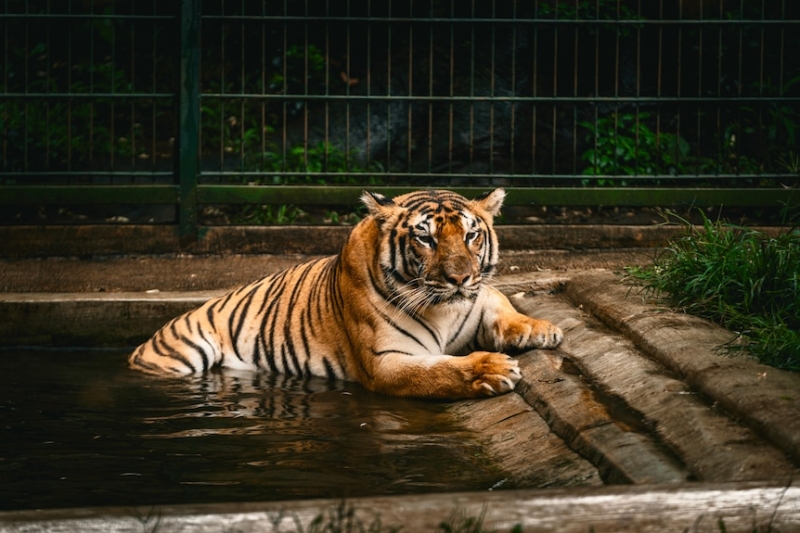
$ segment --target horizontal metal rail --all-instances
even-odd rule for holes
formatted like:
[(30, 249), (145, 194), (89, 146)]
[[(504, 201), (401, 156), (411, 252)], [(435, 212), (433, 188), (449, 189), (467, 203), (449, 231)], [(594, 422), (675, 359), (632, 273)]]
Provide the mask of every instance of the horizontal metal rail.
[(264, 100), (319, 101), (381, 101), (402, 102), (485, 103), (591, 103), (662, 104), (717, 103), (721, 105), (735, 103), (757, 103), (761, 102), (778, 103), (800, 103), (800, 97), (776, 96), (696, 97), (670, 96), (597, 96), (588, 97), (570, 96), (544, 96), (540, 95), (524, 96), (478, 95), (418, 95), (370, 93), (366, 94), (306, 94), (302, 95), (273, 93), (204, 93), (201, 98)]
[(725, 26), (760, 25), (771, 26), (789, 26), (800, 25), (800, 20), (752, 19), (667, 19), (623, 18), (616, 19), (598, 18), (507, 18), (503, 17), (493, 18), (480, 17), (470, 18), (451, 18), (416, 16), (412, 17), (400, 16), (379, 17), (361, 16), (308, 15), (285, 16), (275, 15), (204, 15), (203, 20), (296, 22), (319, 22), (366, 23), (385, 22), (415, 24), (451, 24), (455, 23), (472, 24), (525, 24), (532, 23), (546, 25), (595, 26), (599, 24), (613, 26)]
[[(775, 207), (800, 205), (800, 189), (768, 188), (697, 188), (561, 187), (548, 187), (532, 188), (505, 186), (508, 195), (505, 204), (516, 206), (591, 206), (610, 205), (640, 207), (716, 206), (759, 207)], [(355, 205), (365, 189), (392, 197), (426, 187), (393, 186), (264, 186), (199, 184), (196, 189), (198, 204), (331, 205)], [(124, 204), (180, 204), (180, 188), (176, 185), (129, 185), (124, 187), (100, 185), (72, 185), (56, 186), (0, 186), (0, 205), (33, 204), (53, 204), (60, 205), (117, 203)], [(468, 197), (474, 197), (494, 187), (490, 185), (483, 187), (447, 187)]]

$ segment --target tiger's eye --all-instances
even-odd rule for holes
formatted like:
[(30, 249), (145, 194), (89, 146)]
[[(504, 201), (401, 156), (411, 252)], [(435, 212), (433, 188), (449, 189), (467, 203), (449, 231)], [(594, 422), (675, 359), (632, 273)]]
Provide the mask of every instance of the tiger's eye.
[(424, 235), (417, 235), (416, 238), (421, 244), (431, 247), (431, 248), (435, 246), (436, 242), (434, 238), (432, 236), (422, 234)]

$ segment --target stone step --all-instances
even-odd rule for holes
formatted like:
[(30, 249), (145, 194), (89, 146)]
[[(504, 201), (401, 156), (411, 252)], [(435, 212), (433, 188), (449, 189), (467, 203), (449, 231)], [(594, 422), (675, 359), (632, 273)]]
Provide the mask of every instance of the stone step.
[[(679, 466), (669, 470), (670, 454), (659, 451), (659, 446), (675, 455), (690, 474), (689, 479), (708, 481), (739, 481), (788, 478), (795, 469), (783, 452), (761, 438), (749, 428), (720, 412), (700, 394), (675, 376), (670, 370), (643, 354), (629, 339), (610, 331), (591, 316), (558, 295), (514, 298), (515, 305), (528, 314), (553, 321), (565, 330), (565, 340), (556, 352), (576, 367), (587, 387), (625, 406), (610, 416), (619, 426), (628, 423), (627, 431), (638, 434), (641, 442), (624, 448), (620, 444), (620, 436), (624, 431), (611, 431), (606, 439), (593, 439), (596, 454), (622, 466), (623, 472), (633, 471), (632, 466), (641, 461), (641, 481), (678, 481), (683, 472)], [(580, 434), (599, 410), (595, 402), (572, 402), (570, 431)], [(545, 391), (541, 397), (532, 393), (535, 402), (545, 402), (554, 395)], [(525, 372), (526, 381), (538, 380), (537, 372)], [(565, 411), (554, 399), (551, 409)], [(674, 477), (657, 478), (668, 472)]]

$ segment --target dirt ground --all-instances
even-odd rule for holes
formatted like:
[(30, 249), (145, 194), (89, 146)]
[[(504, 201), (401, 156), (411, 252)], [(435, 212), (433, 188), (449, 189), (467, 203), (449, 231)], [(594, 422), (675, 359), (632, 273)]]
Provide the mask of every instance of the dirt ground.
[[(11, 293), (40, 292), (130, 292), (154, 290), (165, 291), (191, 291), (225, 289), (241, 285), (279, 271), (300, 262), (321, 256), (289, 255), (236, 254), (232, 255), (187, 255), (123, 256), (83, 258), (67, 257), (50, 258), (0, 259), (0, 292)], [(583, 270), (599, 268), (621, 269), (626, 266), (647, 264), (659, 250), (655, 249), (626, 249), (617, 250), (568, 251), (564, 250), (530, 251), (526, 252), (516, 251), (502, 253), (497, 275), (549, 271)]]

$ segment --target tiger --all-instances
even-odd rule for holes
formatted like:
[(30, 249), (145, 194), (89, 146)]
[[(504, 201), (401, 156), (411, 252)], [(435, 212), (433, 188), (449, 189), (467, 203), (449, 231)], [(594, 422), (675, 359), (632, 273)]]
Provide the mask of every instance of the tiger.
[(151, 374), (173, 376), (206, 372), (215, 367), (256, 370), (357, 382), (372, 392), (396, 396), (449, 400), (495, 396), (512, 391), (522, 377), (517, 360), (508, 355), (536, 348), (556, 348), (563, 339), (562, 330), (547, 320), (535, 319), (516, 311), (506, 296), (490, 284), (499, 260), (498, 240), (493, 224), (507, 193), (499, 188), (471, 200), (448, 190), (420, 190), (391, 198), (375, 192), (363, 192), (361, 199), (367, 213), (352, 229), (338, 254), (300, 264), (235, 289), (171, 320), (129, 355), (129, 366)]

